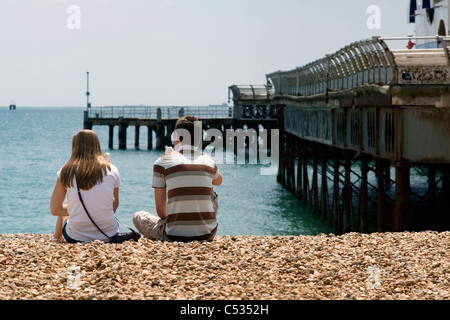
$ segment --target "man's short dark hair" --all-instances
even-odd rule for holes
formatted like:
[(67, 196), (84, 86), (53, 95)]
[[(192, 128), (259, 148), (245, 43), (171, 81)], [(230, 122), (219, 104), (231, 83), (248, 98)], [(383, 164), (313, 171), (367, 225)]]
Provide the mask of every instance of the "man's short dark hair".
[[(175, 130), (181, 129), (185, 130), (189, 133), (190, 137), (190, 141), (183, 141), (184, 139), (183, 130), (179, 130), (180, 141), (187, 145), (188, 144), (192, 146), (199, 146), (202, 139), (202, 133), (201, 122), (199, 122), (198, 118), (194, 116), (187, 116), (180, 118), (177, 122), (175, 126)], [(197, 129), (197, 134), (196, 132)]]

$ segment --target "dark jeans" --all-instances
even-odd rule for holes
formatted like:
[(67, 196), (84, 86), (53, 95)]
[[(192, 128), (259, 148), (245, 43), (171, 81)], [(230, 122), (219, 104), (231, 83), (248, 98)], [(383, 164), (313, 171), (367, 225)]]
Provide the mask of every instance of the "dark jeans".
[(67, 235), (66, 230), (67, 221), (66, 220), (63, 226), (63, 235), (65, 239), (68, 243), (75, 244), (75, 243), (79, 243), (82, 241), (75, 240), (71, 238)]

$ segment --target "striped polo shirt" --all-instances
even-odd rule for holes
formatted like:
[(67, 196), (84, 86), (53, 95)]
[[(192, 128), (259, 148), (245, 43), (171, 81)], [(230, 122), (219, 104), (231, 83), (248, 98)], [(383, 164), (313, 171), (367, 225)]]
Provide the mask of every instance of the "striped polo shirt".
[(206, 240), (212, 238), (215, 234), (217, 230), (217, 222), (211, 197), (213, 190), (212, 181), (218, 178), (219, 172), (217, 165), (211, 157), (201, 152), (195, 147), (183, 145), (171, 153), (161, 157), (154, 163), (153, 174), (153, 188), (166, 188), (167, 196), (167, 215), (165, 231), (166, 235), (169, 240), (183, 242), (197, 240)]

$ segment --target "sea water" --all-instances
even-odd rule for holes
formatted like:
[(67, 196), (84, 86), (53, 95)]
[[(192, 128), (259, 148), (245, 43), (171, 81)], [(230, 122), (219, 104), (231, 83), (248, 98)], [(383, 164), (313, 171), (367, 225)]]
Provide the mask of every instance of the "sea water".
[[(18, 107), (16, 111), (3, 107), (0, 111), (0, 234), (29, 233), (53, 233), (56, 217), (52, 216), (49, 209), (51, 196), (56, 180), (56, 172), (70, 159), (72, 136), (83, 128), (83, 107)], [(219, 194), (218, 235), (312, 235), (335, 232), (330, 227), (278, 184), (274, 175), (266, 176), (260, 174), (260, 165), (227, 163), (218, 166), (224, 178), (223, 184), (214, 190)], [(155, 204), (151, 185), (153, 162), (165, 152), (147, 149), (147, 128), (141, 127), (140, 142), (141, 149), (134, 147), (134, 127), (128, 128), (128, 150), (117, 150), (117, 127), (115, 128), (113, 149), (108, 148), (109, 130), (108, 126), (94, 126), (93, 129), (99, 136), (103, 151), (111, 154), (111, 161), (119, 170), (122, 183), (120, 190), (120, 204), (116, 214), (119, 220), (132, 227), (133, 212), (144, 210), (155, 213)]]

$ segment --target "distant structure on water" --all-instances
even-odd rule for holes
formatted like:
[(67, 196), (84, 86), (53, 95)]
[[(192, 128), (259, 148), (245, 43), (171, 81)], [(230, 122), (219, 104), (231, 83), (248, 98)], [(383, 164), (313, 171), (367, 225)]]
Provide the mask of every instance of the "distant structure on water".
[(10, 110), (16, 110), (16, 105), (12, 100), (9, 107)]

